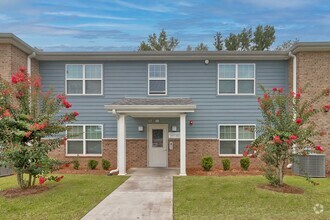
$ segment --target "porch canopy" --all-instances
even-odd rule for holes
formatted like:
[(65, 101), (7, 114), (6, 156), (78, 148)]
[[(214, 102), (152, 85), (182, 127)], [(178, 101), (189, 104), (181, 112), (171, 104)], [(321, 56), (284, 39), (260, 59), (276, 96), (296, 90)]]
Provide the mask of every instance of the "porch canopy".
[(117, 118), (117, 168), (119, 171), (119, 175), (126, 175), (126, 129), (125, 116), (138, 117), (150, 118), (151, 117), (180, 117), (180, 175), (186, 175), (186, 114), (188, 113), (195, 112), (196, 106), (193, 101), (189, 98), (124, 98), (109, 105), (105, 105), (105, 107), (108, 111), (113, 113)]

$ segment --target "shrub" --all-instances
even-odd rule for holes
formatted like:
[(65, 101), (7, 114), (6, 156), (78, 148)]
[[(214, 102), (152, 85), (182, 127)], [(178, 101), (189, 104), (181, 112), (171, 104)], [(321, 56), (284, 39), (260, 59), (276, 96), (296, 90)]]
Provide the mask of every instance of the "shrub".
[(224, 159), (222, 160), (223, 168), (225, 171), (230, 170), (230, 167), (231, 163), (229, 159)]
[(104, 170), (108, 170), (109, 169), (111, 164), (110, 163), (108, 160), (103, 159), (102, 162), (102, 167)]
[(250, 165), (250, 159), (247, 157), (245, 157), (240, 160), (240, 165), (243, 170), (248, 170), (248, 169)]
[(208, 156), (204, 157), (203, 156), (201, 163), (202, 166), (205, 171), (209, 171), (213, 166), (214, 162), (212, 157)]
[(89, 160), (88, 163), (88, 168), (92, 170), (96, 169), (97, 165), (98, 165), (98, 161), (94, 160)]
[(73, 168), (76, 170), (78, 170), (80, 166), (80, 163), (78, 159), (76, 159), (72, 161), (73, 165)]

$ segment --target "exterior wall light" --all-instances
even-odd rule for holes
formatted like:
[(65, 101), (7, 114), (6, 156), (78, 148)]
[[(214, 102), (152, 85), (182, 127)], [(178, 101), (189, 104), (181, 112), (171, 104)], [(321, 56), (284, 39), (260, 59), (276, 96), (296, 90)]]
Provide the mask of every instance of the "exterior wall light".
[(193, 125), (193, 120), (190, 120), (189, 123), (191, 125)]
[(173, 125), (171, 129), (174, 133), (175, 132), (177, 131), (177, 126), (175, 126)]
[(141, 124), (139, 127), (138, 125), (138, 130), (139, 132), (143, 132), (144, 128)]
[(207, 65), (209, 64), (209, 60), (207, 59), (203, 62)]

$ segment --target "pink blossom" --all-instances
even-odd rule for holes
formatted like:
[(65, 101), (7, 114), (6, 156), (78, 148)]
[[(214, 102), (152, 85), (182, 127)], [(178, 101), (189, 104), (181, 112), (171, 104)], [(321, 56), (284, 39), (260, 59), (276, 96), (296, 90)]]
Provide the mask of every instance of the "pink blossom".
[(315, 146), (315, 150), (320, 151), (318, 152), (323, 152), (324, 150), (324, 148), (320, 146)]
[(299, 119), (296, 119), (296, 124), (301, 124), (303, 120), (301, 118), (297, 118)]
[(281, 136), (275, 135), (277, 136), (274, 136), (273, 140), (274, 142), (279, 144), (283, 143), (283, 142), (280, 137)]
[(296, 140), (297, 138), (297, 136), (293, 135), (291, 135), (290, 138), (292, 140)]

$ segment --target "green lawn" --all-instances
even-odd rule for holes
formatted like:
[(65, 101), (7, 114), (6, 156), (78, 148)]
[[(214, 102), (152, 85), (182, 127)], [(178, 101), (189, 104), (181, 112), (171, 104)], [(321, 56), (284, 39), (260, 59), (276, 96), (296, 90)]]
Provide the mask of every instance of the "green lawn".
[[(127, 179), (129, 177), (115, 176), (83, 175), (72, 175), (66, 174), (63, 180), (58, 183), (45, 183), (46, 186), (52, 187), (51, 189), (40, 194), (15, 198), (5, 198), (0, 195), (0, 219), (58, 219), (62, 220), (67, 219), (79, 219), (85, 215), (90, 210), (101, 201)], [(0, 190), (17, 187), (16, 176), (11, 176), (9, 177), (0, 178)]]
[[(257, 184), (266, 183), (265, 177), (259, 176), (255, 176), (237, 177), (233, 176), (223, 177), (208, 177), (191, 176), (187, 177), (174, 177), (174, 219), (178, 220), (182, 219), (186, 220), (221, 219), (314, 219), (330, 219), (330, 179), (315, 179), (320, 185), (314, 186), (307, 182), (304, 178), (291, 176), (285, 178), (285, 182), (290, 185), (296, 186), (304, 189), (305, 193), (301, 195), (284, 194), (255, 188)], [(313, 207), (318, 203), (324, 205), (324, 212), (320, 214), (315, 214)]]

